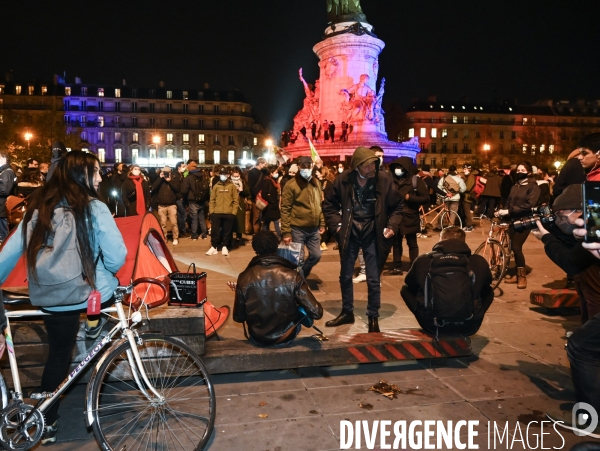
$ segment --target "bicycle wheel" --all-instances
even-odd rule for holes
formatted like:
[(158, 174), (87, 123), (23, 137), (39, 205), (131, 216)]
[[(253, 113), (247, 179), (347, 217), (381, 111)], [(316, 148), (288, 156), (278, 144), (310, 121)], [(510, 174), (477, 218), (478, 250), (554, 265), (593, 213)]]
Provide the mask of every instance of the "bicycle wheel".
[(490, 240), (482, 243), (475, 251), (475, 255), (480, 255), (488, 262), (492, 275), (492, 288), (496, 289), (505, 275), (508, 265), (508, 259), (502, 246), (498, 241)]
[(462, 222), (458, 214), (451, 210), (447, 210), (441, 215), (440, 220), (440, 227), (443, 229), (453, 226), (456, 226), (462, 228)]
[(109, 352), (88, 389), (87, 404), (87, 416), (92, 415), (94, 433), (103, 450), (122, 450), (151, 449), (157, 451), (170, 450), (201, 451), (207, 443), (214, 427), (216, 402), (213, 386), (203, 362), (188, 346), (173, 338), (156, 335), (142, 335), (143, 344), (137, 345), (144, 368), (150, 382), (165, 401), (159, 401), (149, 390), (145, 396), (146, 386), (141, 390), (135, 380), (142, 381), (137, 369), (130, 365), (131, 348), (129, 342), (123, 343)]

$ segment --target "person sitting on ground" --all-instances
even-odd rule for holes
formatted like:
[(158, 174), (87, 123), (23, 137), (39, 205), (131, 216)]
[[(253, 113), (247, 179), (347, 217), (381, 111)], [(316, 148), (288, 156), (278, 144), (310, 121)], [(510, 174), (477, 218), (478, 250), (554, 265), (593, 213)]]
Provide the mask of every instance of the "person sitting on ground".
[(297, 271), (295, 264), (277, 255), (279, 239), (273, 232), (264, 230), (253, 235), (252, 246), (257, 255), (250, 262), (245, 270), (239, 275), (235, 295), (233, 318), (235, 322), (246, 323), (248, 328), (247, 337), (252, 343), (261, 346), (282, 346), (290, 344), (298, 334), (301, 328), (302, 315), (297, 308), (302, 307), (311, 319), (320, 319), (323, 314), (322, 306), (315, 298), (309, 289), (303, 277)]
[(432, 253), (422, 255), (417, 258), (405, 278), (405, 284), (401, 290), (401, 296), (423, 329), (434, 334), (449, 334), (472, 335), (476, 333), (481, 325), (485, 314), (493, 301), (492, 276), (488, 264), (482, 256), (472, 254), (465, 241), (466, 235), (463, 229), (455, 226), (444, 229), (440, 234), (440, 241), (433, 246)]

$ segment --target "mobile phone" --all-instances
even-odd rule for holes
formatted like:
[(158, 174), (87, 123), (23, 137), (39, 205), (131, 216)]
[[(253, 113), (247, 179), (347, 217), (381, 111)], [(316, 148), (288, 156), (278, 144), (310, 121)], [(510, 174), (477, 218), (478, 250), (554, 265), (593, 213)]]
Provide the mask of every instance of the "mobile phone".
[(586, 233), (585, 238), (585, 242), (600, 242), (600, 182), (585, 182), (582, 186), (583, 212), (583, 216), (585, 224)]

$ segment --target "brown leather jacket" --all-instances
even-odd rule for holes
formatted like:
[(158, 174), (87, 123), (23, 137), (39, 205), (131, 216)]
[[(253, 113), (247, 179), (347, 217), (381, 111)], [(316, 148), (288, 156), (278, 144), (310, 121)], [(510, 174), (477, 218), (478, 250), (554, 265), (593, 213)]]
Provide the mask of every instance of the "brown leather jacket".
[(254, 340), (263, 345), (267, 346), (275, 344), (287, 331), (298, 324), (300, 317), (297, 307), (301, 305), (312, 319), (320, 319), (323, 314), (322, 306), (314, 297), (303, 278), (299, 275), (294, 264), (283, 258), (275, 255), (254, 257), (248, 266), (238, 277), (233, 314), (234, 321), (241, 323), (246, 322), (248, 326), (248, 331)]

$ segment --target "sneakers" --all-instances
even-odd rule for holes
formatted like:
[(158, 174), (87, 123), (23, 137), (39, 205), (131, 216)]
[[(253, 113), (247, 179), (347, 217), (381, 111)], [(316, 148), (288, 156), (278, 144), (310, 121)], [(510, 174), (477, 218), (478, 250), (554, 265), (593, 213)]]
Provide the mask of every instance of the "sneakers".
[(97, 338), (100, 334), (104, 325), (107, 321), (107, 318), (103, 317), (102, 317), (98, 320), (98, 324), (94, 327), (89, 327), (87, 323), (86, 322), (85, 331), (85, 338), (93, 340)]
[(206, 253), (206, 255), (214, 255), (218, 254), (218, 250), (215, 248), (211, 246), (211, 247)]
[(471, 227), (463, 227), (463, 231), (468, 232), (472, 232), (473, 230), (473, 226), (469, 226)]
[(198, 236), (192, 236), (191, 239), (193, 241), (198, 241)]
[(43, 445), (55, 443), (57, 440), (58, 424), (58, 420), (56, 420), (52, 425), (48, 425), (44, 427), (44, 434), (42, 439), (41, 440), (41, 444)]
[(417, 237), (420, 238), (429, 238), (429, 236), (427, 234), (423, 233), (417, 233)]
[(359, 273), (359, 275), (358, 275), (352, 279), (354, 284), (355, 283), (365, 282), (367, 278), (365, 273)]
[(224, 256), (228, 256), (229, 253), (227, 247), (223, 246), (222, 251), (222, 255)]
[(328, 250), (327, 246), (325, 242), (322, 242), (320, 246), (320, 248), (323, 252), (324, 251)]
[(178, 239), (173, 239), (172, 245), (173, 243), (174, 247), (176, 245), (178, 245), (179, 241), (178, 243)]
[(385, 275), (395, 276), (398, 275), (403, 275), (403, 272), (401, 268), (394, 268), (386, 272)]
[[(594, 438), (600, 438), (600, 427), (596, 427), (595, 431), (588, 431), (586, 428), (586, 424), (579, 424), (580, 419), (576, 419), (577, 424), (573, 424), (572, 411), (568, 410), (560, 410), (550, 410), (546, 412), (546, 417), (548, 418), (557, 425), (575, 432), (579, 430), (579, 435), (583, 435), (588, 436)], [(587, 422), (587, 418), (583, 420)]]

